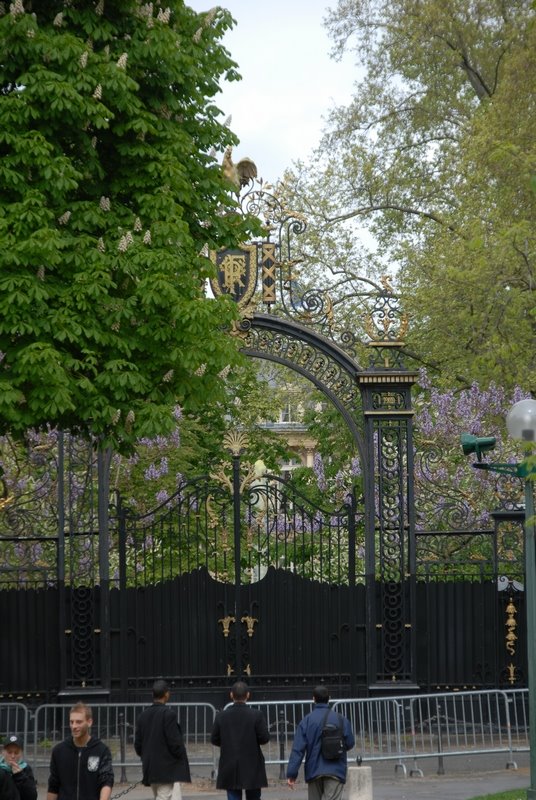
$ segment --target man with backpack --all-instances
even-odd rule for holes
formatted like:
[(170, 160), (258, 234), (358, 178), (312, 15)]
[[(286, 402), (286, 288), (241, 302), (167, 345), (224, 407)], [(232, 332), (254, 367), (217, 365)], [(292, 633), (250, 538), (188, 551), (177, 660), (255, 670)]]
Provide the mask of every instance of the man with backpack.
[(310, 714), (304, 717), (297, 727), (287, 769), (287, 782), (290, 788), (294, 788), (302, 760), (305, 756), (304, 776), (308, 786), (308, 800), (340, 800), (347, 775), (347, 753), (356, 743), (349, 721), (344, 717), (329, 708), (329, 691), (324, 685), (317, 685), (313, 692), (314, 707)]

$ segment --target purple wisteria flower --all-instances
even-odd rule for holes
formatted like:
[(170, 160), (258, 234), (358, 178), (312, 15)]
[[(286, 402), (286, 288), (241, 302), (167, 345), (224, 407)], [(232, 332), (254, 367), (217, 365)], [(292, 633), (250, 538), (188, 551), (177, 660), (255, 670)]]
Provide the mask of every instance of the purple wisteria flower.
[(323, 461), (322, 457), (320, 453), (316, 452), (314, 455), (313, 464), (313, 470), (316, 477), (317, 483), (318, 488), (322, 491), (326, 490), (327, 486), (327, 482), (325, 477)]
[(153, 461), (149, 466), (144, 472), (144, 476), (146, 480), (156, 480), (167, 474), (169, 470), (169, 466), (167, 457), (163, 456), (160, 461), (159, 467)]
[(360, 477), (362, 474), (361, 462), (358, 457), (354, 457), (351, 461), (350, 466), (350, 473), (352, 477)]
[(160, 505), (166, 502), (169, 498), (169, 493), (164, 489), (162, 489), (158, 492), (157, 492), (155, 496), (157, 504)]

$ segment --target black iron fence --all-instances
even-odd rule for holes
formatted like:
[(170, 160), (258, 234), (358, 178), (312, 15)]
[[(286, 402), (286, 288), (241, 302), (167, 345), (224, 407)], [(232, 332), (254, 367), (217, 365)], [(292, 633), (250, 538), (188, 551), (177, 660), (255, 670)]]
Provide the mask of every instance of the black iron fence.
[(344, 696), (374, 695), (388, 684), (399, 691), (525, 686), (526, 652), (522, 560), (522, 511), (497, 514), (493, 528), (485, 530), (417, 532), (414, 542), (414, 570), (391, 575), (375, 569), (381, 559), (366, 559), (362, 504), (351, 494), (341, 506), (320, 509), (273, 476), (256, 476), (250, 467), (241, 472), (237, 458), (229, 470), (183, 484), (175, 497), (149, 515), (135, 516), (122, 507), (120, 499), (107, 520), (109, 546), (105, 552), (106, 570), (102, 573), (103, 543), (96, 529), (74, 529), (55, 536), (31, 534), (1, 536), (0, 601), (6, 612), (1, 630), (0, 696), (29, 696), (33, 702), (54, 699), (59, 691), (74, 694), (90, 691), (112, 699), (144, 700), (155, 677), (167, 675), (185, 702), (192, 697), (214, 703), (234, 678), (244, 676), (267, 697), (282, 692), (294, 697), (308, 695), (311, 684), (324, 680)]

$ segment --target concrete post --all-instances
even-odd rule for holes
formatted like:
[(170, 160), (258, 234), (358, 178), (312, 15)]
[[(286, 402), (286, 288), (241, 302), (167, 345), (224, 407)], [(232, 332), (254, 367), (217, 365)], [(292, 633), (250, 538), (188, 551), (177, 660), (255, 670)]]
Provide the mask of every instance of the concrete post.
[(347, 779), (348, 793), (348, 800), (372, 800), (373, 796), (372, 791), (372, 768), (367, 766), (362, 766), (358, 767), (349, 767)]

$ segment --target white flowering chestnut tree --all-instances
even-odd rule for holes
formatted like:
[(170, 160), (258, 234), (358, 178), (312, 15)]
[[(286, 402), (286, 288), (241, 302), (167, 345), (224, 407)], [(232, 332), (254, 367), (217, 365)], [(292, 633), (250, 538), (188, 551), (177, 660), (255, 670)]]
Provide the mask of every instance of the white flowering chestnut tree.
[(213, 153), (237, 142), (233, 133), (219, 121), (221, 114), (214, 101), (222, 81), (237, 79), (236, 65), (220, 40), (233, 21), (220, 7), (199, 15), (179, 0), (18, 0), (0, 3), (0, 432), (23, 438), (28, 429), (57, 426), (97, 436), (104, 446), (128, 452), (138, 438), (169, 433), (175, 424), (170, 410), (177, 404), (194, 413), (221, 395), (226, 371), (241, 358), (232, 339), (225, 335), (235, 312), (230, 301), (205, 297), (205, 283), (212, 266), (204, 254), (210, 248), (233, 245), (255, 234), (257, 222), (234, 213), (230, 191)]

